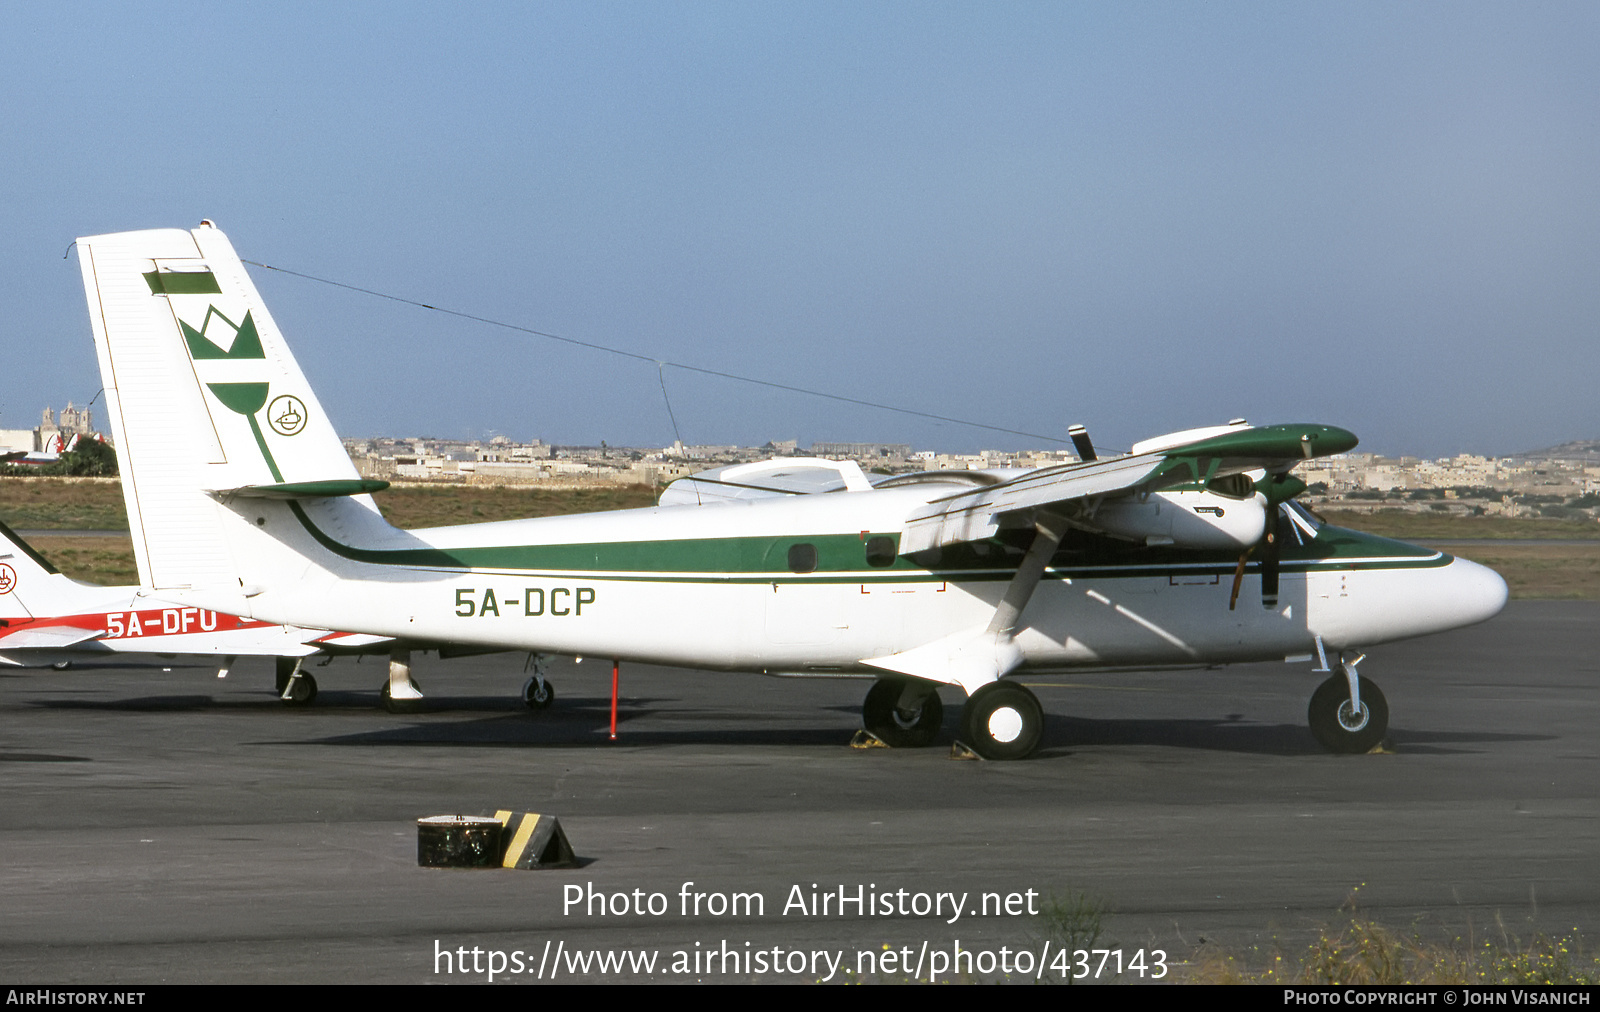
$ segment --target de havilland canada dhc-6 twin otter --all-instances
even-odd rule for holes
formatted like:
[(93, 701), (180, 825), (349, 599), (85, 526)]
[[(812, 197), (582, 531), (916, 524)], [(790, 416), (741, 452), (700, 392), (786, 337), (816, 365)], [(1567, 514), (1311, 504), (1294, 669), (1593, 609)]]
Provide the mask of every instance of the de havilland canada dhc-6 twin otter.
[[(1508, 589), (1493, 570), (1439, 552), (1323, 524), (1293, 499), (1306, 485), (1288, 472), (1300, 461), (1351, 450), (1357, 439), (1346, 430), (1311, 423), (1254, 427), (1240, 421), (1148, 439), (1127, 455), (1099, 460), (1083, 430), (1072, 430), (1081, 462), (1033, 470), (945, 471), (870, 478), (854, 463), (797, 457), (718, 468), (671, 483), (654, 508), (411, 530), (389, 526), (370, 497), (387, 483), (360, 478), (227, 237), (207, 221), (197, 229), (140, 231), (78, 239), (79, 255), (145, 591), (175, 603), (258, 621), (418, 641), (774, 675), (876, 677), (864, 703), (864, 727), (888, 746), (928, 745), (942, 726), (941, 685), (966, 693), (957, 740), (986, 759), (1022, 759), (1040, 744), (1043, 710), (1015, 674), (1304, 660), (1331, 674), (1310, 698), (1309, 722), (1318, 741), (1335, 752), (1369, 752), (1387, 732), (1387, 706), (1376, 685), (1356, 673), (1364, 647), (1481, 622), (1502, 609)], [(539, 673), (525, 690), (531, 705), (550, 691)]]

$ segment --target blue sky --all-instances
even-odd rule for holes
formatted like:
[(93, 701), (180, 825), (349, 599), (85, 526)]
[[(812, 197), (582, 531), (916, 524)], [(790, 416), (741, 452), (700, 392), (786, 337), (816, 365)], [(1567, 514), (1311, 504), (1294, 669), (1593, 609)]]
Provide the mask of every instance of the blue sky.
[[(89, 400), (99, 387), (76, 259), (60, 258), (74, 236), (215, 220), (247, 258), (630, 351), (1054, 437), (1081, 420), (1105, 447), (1232, 417), (1341, 424), (1382, 453), (1501, 453), (1600, 435), (1595, 393), (1600, 282), (1600, 9), (1591, 4), (571, 4), (490, 5), (11, 5), (0, 18), (3, 342), (0, 427), (33, 426), (42, 407)], [(673, 437), (655, 368), (256, 270), (257, 282), (343, 434), (506, 435), (565, 443), (665, 445)], [(664, 374), (685, 442), (875, 439), (952, 450), (1040, 445), (1032, 440), (668, 370)]]

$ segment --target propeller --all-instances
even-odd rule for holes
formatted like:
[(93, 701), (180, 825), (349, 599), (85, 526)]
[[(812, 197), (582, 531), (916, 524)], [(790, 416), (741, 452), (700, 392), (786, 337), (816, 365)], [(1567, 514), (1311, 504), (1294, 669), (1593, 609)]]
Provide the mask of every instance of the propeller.
[(1097, 461), (1097, 455), (1085, 426), (1081, 424), (1072, 424), (1068, 430), (1068, 434), (1081, 461), (1085, 463)]
[(1254, 487), (1266, 498), (1266, 521), (1262, 538), (1240, 556), (1235, 571), (1230, 598), (1230, 611), (1235, 609), (1244, 572), (1249, 557), (1259, 549), (1261, 554), (1262, 605), (1267, 610), (1275, 609), (1278, 600), (1281, 552), (1280, 526), (1285, 520), (1279, 506), (1304, 492), (1308, 486), (1304, 481), (1285, 471), (1266, 474)]

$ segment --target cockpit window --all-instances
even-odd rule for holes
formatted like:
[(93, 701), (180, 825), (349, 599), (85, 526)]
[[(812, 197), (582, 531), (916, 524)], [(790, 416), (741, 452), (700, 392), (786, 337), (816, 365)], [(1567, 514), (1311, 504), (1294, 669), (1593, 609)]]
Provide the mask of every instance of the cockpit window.
[(1247, 499), (1255, 494), (1255, 484), (1247, 474), (1240, 473), (1214, 479), (1206, 485), (1210, 491), (1226, 497), (1238, 499)]

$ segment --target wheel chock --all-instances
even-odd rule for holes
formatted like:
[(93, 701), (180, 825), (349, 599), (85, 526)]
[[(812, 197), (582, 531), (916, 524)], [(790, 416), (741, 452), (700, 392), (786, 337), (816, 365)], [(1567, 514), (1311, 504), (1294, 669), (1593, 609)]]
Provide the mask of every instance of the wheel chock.
[(502, 848), (503, 824), (498, 819), (461, 815), (442, 815), (418, 819), (418, 865), (422, 867), (449, 868), (496, 867)]
[(865, 729), (859, 729), (849, 743), (851, 748), (860, 749), (887, 748), (887, 744), (878, 737)]
[(950, 758), (954, 760), (972, 760), (983, 761), (983, 757), (968, 746), (958, 740), (953, 742), (951, 747)]
[(496, 811), (494, 818), (503, 828), (502, 838), (505, 842), (501, 854), (499, 867), (524, 870), (577, 867), (577, 859), (556, 817), (537, 813), (514, 813), (508, 810)]

